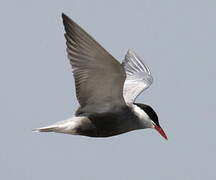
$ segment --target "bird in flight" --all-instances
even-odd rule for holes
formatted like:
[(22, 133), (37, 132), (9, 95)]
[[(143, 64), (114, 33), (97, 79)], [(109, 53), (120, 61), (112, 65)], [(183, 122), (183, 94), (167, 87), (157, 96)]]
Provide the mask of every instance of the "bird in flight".
[(52, 132), (95, 137), (108, 137), (140, 129), (152, 128), (159, 132), (166, 140), (168, 138), (159, 123), (158, 117), (155, 111), (148, 105), (134, 102), (138, 95), (149, 87), (153, 83), (153, 78), (149, 69), (142, 61), (135, 52), (129, 49), (121, 65), (111, 54), (110, 54), (95, 40), (77, 24), (66, 15), (62, 13), (63, 22), (65, 30), (65, 34), (68, 58), (72, 67), (73, 75), (75, 79), (76, 95), (80, 106), (76, 112), (74, 117), (61, 121), (49, 126), (34, 129), (34, 131), (41, 132)]

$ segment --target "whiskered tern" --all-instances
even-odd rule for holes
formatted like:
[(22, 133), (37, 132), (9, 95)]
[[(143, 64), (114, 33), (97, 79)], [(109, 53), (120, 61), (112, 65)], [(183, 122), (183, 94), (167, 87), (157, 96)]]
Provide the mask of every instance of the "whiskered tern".
[(156, 130), (166, 139), (168, 138), (159, 123), (157, 114), (150, 106), (145, 104), (135, 103), (137, 96), (151, 85), (153, 81), (153, 78), (149, 69), (142, 61), (135, 52), (129, 49), (121, 65), (111, 54), (110, 54), (95, 40), (77, 24), (66, 15), (62, 13), (63, 22), (65, 30), (65, 34), (68, 58), (72, 67), (72, 71), (75, 79), (76, 95), (80, 106), (76, 112), (75, 116), (63, 121), (60, 121), (52, 125), (40, 128), (34, 129), (34, 131), (43, 132), (50, 132), (63, 133), (75, 135), (81, 135), (93, 137), (107, 137), (117, 135), (139, 129), (152, 128)]

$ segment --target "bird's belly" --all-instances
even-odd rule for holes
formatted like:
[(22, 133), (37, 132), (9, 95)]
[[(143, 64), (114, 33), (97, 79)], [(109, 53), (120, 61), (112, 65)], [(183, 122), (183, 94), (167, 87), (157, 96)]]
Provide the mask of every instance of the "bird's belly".
[(87, 136), (98, 137), (107, 137), (117, 135), (131, 131), (137, 129), (137, 126), (136, 121), (133, 116), (129, 114), (125, 114), (125, 116), (119, 115), (121, 114), (111, 113), (105, 113), (101, 114), (97, 114), (91, 115), (88, 117), (95, 128), (95, 134), (91, 134)]
[(111, 119), (109, 120), (103, 120), (103, 123), (95, 123), (96, 130), (97, 132), (97, 136), (100, 137), (107, 137), (121, 134), (127, 132), (131, 130), (130, 128), (126, 126), (125, 122), (116, 121), (116, 119)]
[(96, 124), (98, 125), (94, 124), (95, 129), (90, 128), (84, 129), (79, 129), (77, 134), (91, 137), (108, 137), (117, 135), (131, 131), (136, 129), (131, 128), (127, 127), (129, 128), (124, 127), (124, 125), (123, 124), (119, 125), (115, 123), (117, 122), (109, 122), (102, 125), (103, 126)]

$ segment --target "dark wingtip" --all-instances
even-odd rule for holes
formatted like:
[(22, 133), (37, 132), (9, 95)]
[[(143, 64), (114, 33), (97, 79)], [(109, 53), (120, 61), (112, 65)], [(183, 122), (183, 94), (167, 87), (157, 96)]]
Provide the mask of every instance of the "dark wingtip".
[(63, 19), (68, 16), (62, 12), (62, 14), (61, 14)]
[(68, 21), (70, 19), (66, 14), (62, 13), (62, 17), (63, 21), (64, 22)]
[(63, 22), (71, 22), (72, 21), (66, 14), (62, 13), (62, 16)]
[(67, 31), (67, 27), (68, 25), (73, 23), (73, 22), (66, 14), (62, 13), (62, 17), (64, 28), (65, 26), (65, 31)]
[(76, 24), (71, 18), (66, 15), (67, 14), (62, 13), (63, 24), (65, 25), (69, 24), (73, 25), (77, 25)]

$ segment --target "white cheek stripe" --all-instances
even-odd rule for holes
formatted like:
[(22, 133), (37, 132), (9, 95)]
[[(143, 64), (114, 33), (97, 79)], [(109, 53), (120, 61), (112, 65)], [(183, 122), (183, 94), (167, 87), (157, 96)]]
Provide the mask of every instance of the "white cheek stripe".
[(139, 118), (140, 122), (142, 122), (144, 128), (154, 128), (154, 123), (150, 118), (147, 113), (138, 106), (133, 104), (134, 105), (131, 105), (132, 108), (136, 116)]
[(140, 119), (145, 120), (150, 120), (150, 119), (146, 112), (136, 105), (133, 104), (132, 107), (134, 112)]

